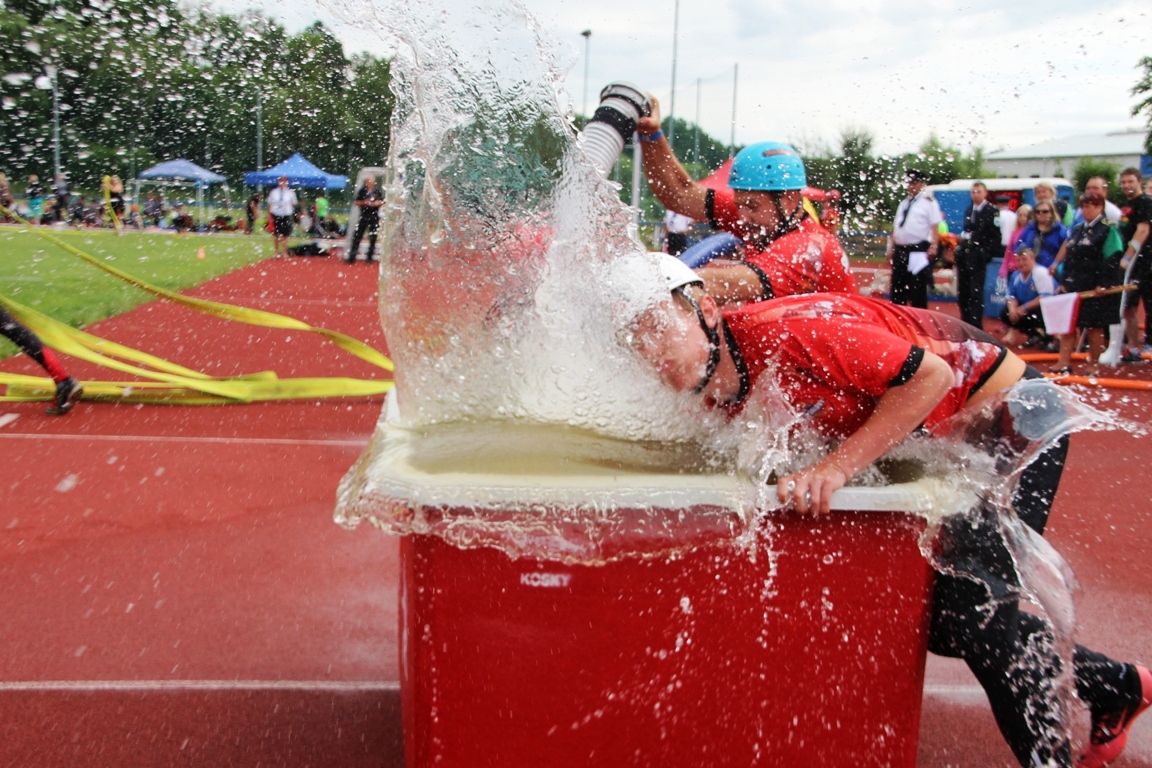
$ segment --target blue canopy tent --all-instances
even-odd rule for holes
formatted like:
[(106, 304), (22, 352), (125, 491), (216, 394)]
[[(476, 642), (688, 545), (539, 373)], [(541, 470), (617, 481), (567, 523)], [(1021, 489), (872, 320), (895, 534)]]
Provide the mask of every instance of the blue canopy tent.
[(244, 184), (252, 186), (276, 186), (281, 176), (287, 176), (290, 187), (298, 187), (332, 189), (341, 189), (347, 186), (348, 181), (346, 176), (327, 173), (314, 165), (300, 154), (298, 152), (278, 165), (264, 170), (244, 172)]
[(207, 170), (185, 159), (176, 159), (160, 163), (138, 174), (135, 195), (135, 199), (139, 201), (139, 180), (192, 182), (195, 186), (197, 194), (197, 203), (200, 221), (204, 222), (203, 207), (203, 190), (213, 183), (222, 183), (226, 181), (225, 177)]

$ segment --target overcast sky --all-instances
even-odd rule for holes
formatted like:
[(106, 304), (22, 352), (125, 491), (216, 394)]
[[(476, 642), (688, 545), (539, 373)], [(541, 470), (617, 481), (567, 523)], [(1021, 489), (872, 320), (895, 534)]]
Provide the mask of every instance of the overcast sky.
[[(879, 152), (913, 151), (931, 132), (965, 149), (977, 144), (989, 151), (1023, 146), (1042, 140), (1142, 126), (1143, 120), (1130, 116), (1140, 57), (1152, 55), (1152, 2), (1137, 0), (1105, 3), (1061, 0), (1025, 4), (1003, 0), (968, 0), (962, 4), (940, 0), (788, 0), (680, 0), (675, 112), (678, 116), (695, 121), (700, 78), (700, 125), (724, 142), (730, 138), (734, 67), (738, 65), (735, 138), (738, 144), (771, 139), (787, 139), (811, 148), (823, 142), (835, 147), (844, 127), (865, 127), (873, 132)], [(583, 105), (586, 42), (580, 31), (590, 28), (588, 94), (591, 107), (601, 86), (613, 79), (629, 79), (655, 94), (668, 109), (670, 104), (675, 0), (522, 0), (524, 4), (567, 50), (572, 66), (567, 81), (577, 112)], [(282, 21), (293, 31), (318, 18), (330, 22), (330, 15), (311, 0), (289, 4), (264, 2), (264, 12)], [(368, 31), (331, 25), (349, 49), (388, 54), (382, 39)], [(255, 4), (249, 0), (217, 0), (216, 7), (234, 9)]]

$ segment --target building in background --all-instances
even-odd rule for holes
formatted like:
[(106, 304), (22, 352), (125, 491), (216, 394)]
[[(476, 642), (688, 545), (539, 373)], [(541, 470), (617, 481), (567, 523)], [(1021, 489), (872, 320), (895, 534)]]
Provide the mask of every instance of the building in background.
[(1031, 178), (1038, 177), (1057, 177), (1070, 178), (1080, 159), (1087, 158), (1111, 162), (1122, 168), (1133, 166), (1140, 168), (1146, 176), (1152, 173), (1152, 157), (1144, 153), (1145, 129), (1133, 129), (1100, 134), (1083, 135), (1051, 140), (1020, 148), (1002, 150), (988, 154), (984, 165), (1001, 177)]

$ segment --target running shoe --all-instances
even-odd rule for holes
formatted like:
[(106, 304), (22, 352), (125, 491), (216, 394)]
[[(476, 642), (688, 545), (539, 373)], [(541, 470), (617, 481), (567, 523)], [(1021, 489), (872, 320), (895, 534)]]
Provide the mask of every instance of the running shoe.
[(1089, 746), (1076, 762), (1076, 768), (1102, 768), (1116, 759), (1124, 749), (1132, 726), (1138, 716), (1152, 705), (1152, 672), (1142, 666), (1136, 666), (1141, 686), (1142, 697), (1140, 703), (1116, 712), (1104, 713), (1092, 712), (1092, 724)]
[(71, 376), (56, 384), (55, 403), (46, 410), (48, 415), (64, 415), (71, 411), (83, 392), (82, 385)]
[(1140, 353), (1129, 350), (1124, 353), (1120, 358), (1120, 362), (1126, 364), (1142, 364), (1144, 360)]

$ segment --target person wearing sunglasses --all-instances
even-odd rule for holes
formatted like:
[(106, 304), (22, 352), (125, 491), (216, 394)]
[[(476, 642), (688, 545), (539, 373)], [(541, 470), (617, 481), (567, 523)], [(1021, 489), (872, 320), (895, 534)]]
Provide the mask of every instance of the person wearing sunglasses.
[(1015, 241), (1015, 253), (1024, 248), (1030, 248), (1035, 255), (1037, 265), (1047, 268), (1051, 268), (1062, 246), (1067, 239), (1069, 231), (1059, 219), (1055, 204), (1051, 201), (1044, 201), (1036, 204), (1032, 211), (1032, 220)]

